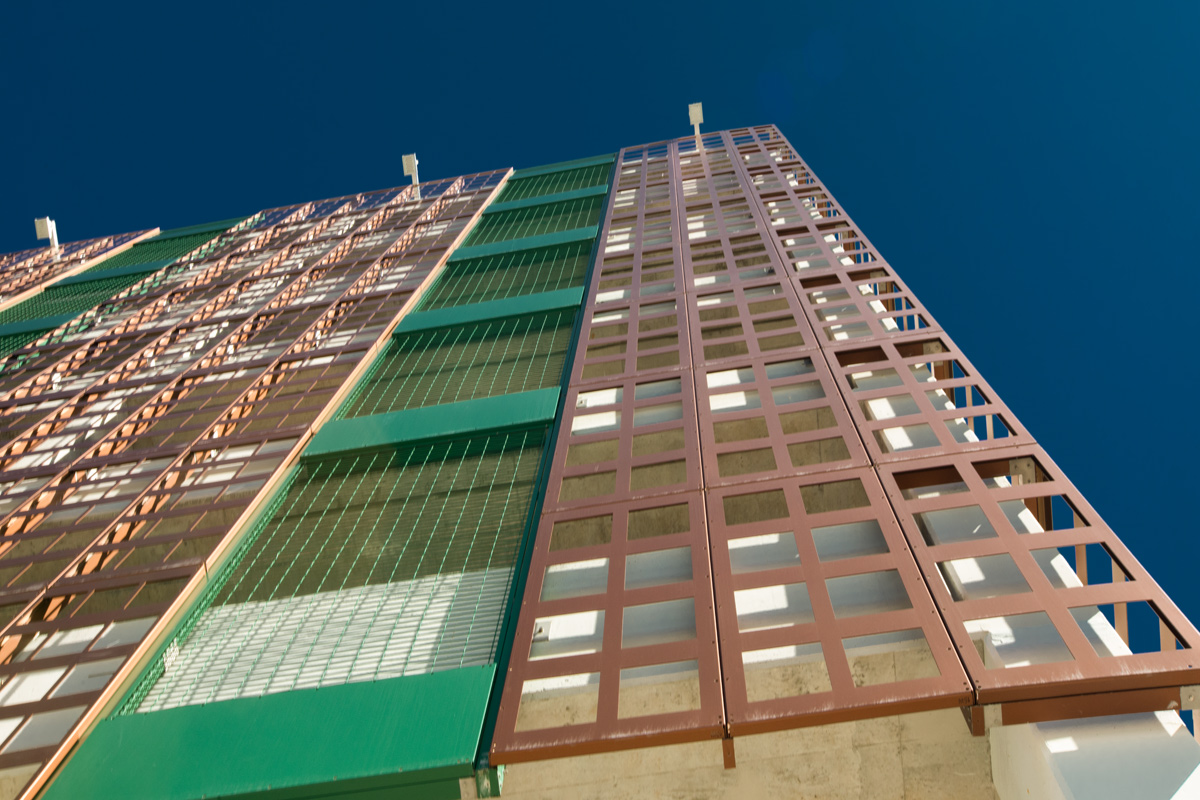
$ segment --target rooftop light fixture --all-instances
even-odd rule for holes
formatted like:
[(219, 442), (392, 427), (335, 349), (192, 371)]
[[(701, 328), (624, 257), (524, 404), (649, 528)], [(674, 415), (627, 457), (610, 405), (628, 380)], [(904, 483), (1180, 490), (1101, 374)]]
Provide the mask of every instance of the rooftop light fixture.
[(416, 199), (421, 200), (419, 184), (418, 167), (418, 160), (414, 152), (413, 154), (406, 154), (402, 156), (403, 172), (405, 176), (411, 176), (413, 185), (415, 189)]
[(35, 218), (35, 227), (38, 240), (49, 239), (52, 253), (55, 260), (59, 260), (60, 256), (60, 252), (56, 225), (55, 221), (46, 216), (42, 218)]

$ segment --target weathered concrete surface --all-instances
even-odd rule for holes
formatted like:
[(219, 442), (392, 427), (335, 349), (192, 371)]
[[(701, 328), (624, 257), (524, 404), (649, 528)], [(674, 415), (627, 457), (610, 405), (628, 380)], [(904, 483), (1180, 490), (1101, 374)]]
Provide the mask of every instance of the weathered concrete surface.
[(720, 743), (715, 741), (513, 765), (506, 770), (502, 797), (523, 800), (559, 798), (618, 800), (625, 798), (794, 798), (808, 800), (941, 800), (995, 800), (988, 737), (971, 737), (959, 711), (951, 709), (735, 738), (737, 768), (724, 770)]

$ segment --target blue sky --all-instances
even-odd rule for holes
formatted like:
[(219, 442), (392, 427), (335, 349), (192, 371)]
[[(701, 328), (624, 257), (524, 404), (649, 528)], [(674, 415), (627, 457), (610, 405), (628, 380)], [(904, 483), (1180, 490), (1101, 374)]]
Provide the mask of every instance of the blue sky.
[(299, 1), (181, 5), (11, 4), (0, 13), (0, 94), (7, 117), (0, 127), (0, 253), (35, 246), (32, 217), (52, 215), (64, 241), (153, 226), (173, 227), (252, 213), (257, 209), (403, 183), (400, 154), (419, 153), (422, 179), (569, 159), (688, 133), (686, 104), (703, 100), (707, 129), (775, 122), (1002, 397), (1190, 617), (1200, 620), (1197, 539), (1192, 515), (1200, 438), (1188, 412), (1200, 386), (1190, 361), (1200, 188), (1200, 5), (1193, 1), (1134, 6), (1111, 3), (690, 3), (676, 7), (478, 4), (313, 3)]

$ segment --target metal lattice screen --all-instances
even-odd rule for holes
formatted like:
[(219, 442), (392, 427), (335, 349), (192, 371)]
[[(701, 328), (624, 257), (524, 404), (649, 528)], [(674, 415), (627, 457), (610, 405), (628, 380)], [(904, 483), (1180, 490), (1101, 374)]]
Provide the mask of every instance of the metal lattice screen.
[(524, 295), (554, 291), (583, 284), (587, 271), (591, 241), (558, 246), (538, 248), (497, 255), (455, 261), (448, 264), (441, 278), (424, 298), (421, 308), (425, 310), (472, 304)]
[(269, 518), (260, 526), (239, 561), (229, 567), (191, 627), (168, 649), (163, 671), (137, 710), (142, 712), (225, 699), (484, 664), (492, 660), (538, 470), (545, 430), (539, 428), (306, 462), (299, 469)]
[(472, 325), (417, 331), (394, 339), (358, 388), (357, 393), (340, 414), (344, 417), (356, 417), (556, 386), (560, 382), (575, 312), (570, 309), (540, 314), (483, 321)]

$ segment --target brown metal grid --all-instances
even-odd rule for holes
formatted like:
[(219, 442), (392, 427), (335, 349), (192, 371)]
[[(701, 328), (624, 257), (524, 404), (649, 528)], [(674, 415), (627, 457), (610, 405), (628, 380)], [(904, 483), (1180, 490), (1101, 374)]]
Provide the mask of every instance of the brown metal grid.
[[(1111, 693), (1195, 683), (1200, 635), (1043, 450), (1035, 445), (994, 451), (961, 454), (881, 467), (879, 472), (902, 527), (975, 686), (979, 703), (1003, 703), (1088, 694), (1086, 714), (1122, 713), (1108, 702), (1121, 700)], [(1161, 651), (1112, 655), (1128, 642), (1127, 616), (1130, 605), (1141, 603), (1153, 611), (1159, 622)], [(1112, 619), (1098, 616), (1109, 606)]]
[(731, 735), (970, 704), (971, 688), (873, 470), (854, 469), (711, 490), (707, 500), (723, 675)]
[(867, 267), (829, 273), (817, 276), (796, 278), (797, 289), (811, 324), (826, 343), (835, 343), (858, 340), (864, 341), (934, 331), (940, 328), (911, 292), (896, 276), (893, 270), (883, 261), (877, 261)]
[(655, 371), (688, 369), (691, 362), (687, 327), (686, 308), (683, 292), (654, 296), (639, 302), (588, 303), (585, 307), (579, 347), (572, 368), (572, 384), (579, 383), (607, 382)]
[(775, 279), (770, 277), (753, 285), (739, 285), (687, 295), (688, 328), (692, 344), (692, 363), (713, 364), (748, 358), (772, 357), (784, 352), (816, 349), (815, 339), (791, 288)]
[[(297, 255), (290, 246), (265, 262), (278, 268), (271, 291), (248, 292), (261, 298), (222, 320), (231, 332), (212, 347), (184, 347), (184, 374), (133, 415), (123, 408), (123, 419), (9, 521), (10, 532), (0, 560), (6, 623), (1, 645), (8, 661), (0, 670), (9, 679), (57, 664), (41, 658), (41, 649), (64, 637), (73, 641), (67, 664), (99, 658), (79, 631), (133, 616), (142, 627), (121, 644), (131, 653), (237, 523), (289, 456), (294, 456), (313, 422), (324, 413), (354, 369), (387, 331), (408, 298), (422, 286), (493, 194), (505, 173), (425, 185), (426, 199), (414, 207), (373, 202), (366, 213), (326, 221), (323, 229), (340, 228), (342, 234), (327, 247), (309, 247)], [(64, 736), (96, 698), (73, 693), (65, 701), (52, 698), (2, 710), (6, 719), (18, 712), (44, 715), (71, 701), (73, 718), (62, 722)], [(106, 386), (131, 387), (153, 377), (156, 359), (143, 354), (117, 368), (122, 379), (101, 381)], [(41, 761), (61, 752), (57, 746), (0, 754), (0, 766)], [(126, 659), (105, 649), (103, 657), (116, 673)], [(335, 212), (344, 212), (356, 203), (323, 204)], [(281, 218), (313, 214), (314, 203)], [(211, 318), (238, 303), (237, 291)], [(107, 679), (96, 684), (95, 693), (106, 691)], [(173, 356), (172, 345), (158, 352)]]
[(561, 455), (552, 464), (544, 504), (545, 511), (569, 509), (701, 488), (701, 462), (693, 383), (689, 371), (649, 374), (619, 382), (570, 387), (555, 450)]
[(972, 450), (1029, 444), (1034, 441), (945, 333), (829, 347), (826, 351), (860, 435), (873, 461), (878, 464)]
[(706, 366), (696, 372), (697, 401), (701, 452), (705, 486), (712, 487), (869, 465), (868, 458), (846, 409), (833, 377), (818, 351), (781, 353), (773, 358)]
[(721, 738), (724, 718), (702, 493), (692, 492), (543, 515), (537, 536), (491, 751), (492, 763), (507, 763), (624, 748)]

